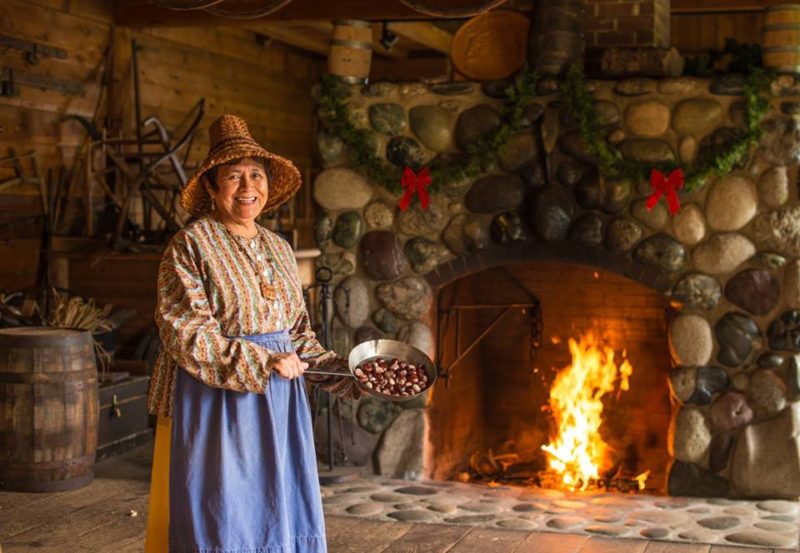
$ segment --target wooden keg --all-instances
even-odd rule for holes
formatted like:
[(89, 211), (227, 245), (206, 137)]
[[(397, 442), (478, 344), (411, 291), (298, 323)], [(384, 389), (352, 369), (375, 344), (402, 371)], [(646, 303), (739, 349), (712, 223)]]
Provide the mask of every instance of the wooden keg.
[(76, 488), (90, 483), (93, 479), (98, 425), (98, 385), (93, 340), (89, 332), (45, 327), (0, 328), (0, 489), (31, 492), (50, 492)]
[(352, 83), (364, 83), (368, 80), (371, 62), (372, 48), (372, 28), (370, 22), (357, 20), (336, 20), (334, 26), (330, 44), (329, 61), (329, 73), (342, 77), (346, 81)]
[(538, 72), (545, 75), (563, 75), (572, 64), (583, 62), (585, 46), (583, 26), (585, 13), (584, 0), (538, 0), (533, 8), (531, 29), (528, 38), (528, 59)]
[(765, 67), (784, 73), (800, 74), (800, 5), (794, 4), (776, 4), (766, 8), (761, 32), (762, 60)]

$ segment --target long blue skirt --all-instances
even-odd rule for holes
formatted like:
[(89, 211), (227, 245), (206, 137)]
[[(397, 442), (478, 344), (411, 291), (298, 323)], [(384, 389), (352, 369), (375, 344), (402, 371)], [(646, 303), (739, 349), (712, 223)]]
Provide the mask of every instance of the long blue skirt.
[[(170, 454), (169, 500), (170, 504), (169, 549), (170, 553), (326, 553), (325, 532), (309, 406), (303, 378), (288, 380), (272, 373), (266, 394), (244, 393), (208, 387), (182, 370), (178, 370), (173, 415)], [(287, 331), (241, 337), (276, 351), (291, 352), (293, 348)]]

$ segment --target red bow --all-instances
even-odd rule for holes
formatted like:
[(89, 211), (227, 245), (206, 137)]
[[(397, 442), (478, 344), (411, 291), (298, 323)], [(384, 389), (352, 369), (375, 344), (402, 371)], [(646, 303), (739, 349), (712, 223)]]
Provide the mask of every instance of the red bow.
[(646, 202), (646, 206), (648, 210), (652, 210), (662, 195), (666, 194), (668, 206), (670, 214), (674, 215), (680, 210), (680, 205), (677, 191), (683, 188), (684, 184), (684, 174), (681, 168), (673, 169), (667, 177), (660, 171), (656, 169), (652, 169), (650, 177), (650, 182), (653, 192)]
[(411, 168), (406, 167), (403, 172), (401, 184), (405, 192), (398, 204), (399, 208), (404, 211), (409, 207), (411, 200), (415, 193), (418, 195), (422, 209), (427, 209), (429, 204), (429, 194), (426, 188), (432, 181), (427, 167), (423, 168), (417, 175)]

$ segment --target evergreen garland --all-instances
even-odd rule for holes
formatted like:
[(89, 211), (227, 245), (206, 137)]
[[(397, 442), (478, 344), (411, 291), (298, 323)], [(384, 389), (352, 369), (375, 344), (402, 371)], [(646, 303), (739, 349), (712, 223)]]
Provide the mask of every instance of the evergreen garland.
[[(571, 66), (560, 88), (567, 109), (577, 119), (579, 131), (588, 151), (596, 156), (601, 174), (613, 178), (629, 179), (635, 182), (647, 180), (652, 169), (657, 169), (666, 174), (680, 165), (674, 162), (649, 164), (625, 158), (619, 149), (608, 143), (598, 124), (594, 96), (587, 88), (581, 65)], [(766, 71), (755, 66), (749, 70), (744, 90), (746, 130), (733, 139), (726, 147), (711, 158), (698, 161), (685, 172), (685, 191), (692, 192), (702, 188), (710, 177), (728, 173), (747, 156), (751, 146), (757, 143), (763, 134), (761, 122), (769, 107), (769, 103), (765, 96), (770, 84), (770, 78)]]
[[(497, 128), (482, 135), (467, 149), (466, 158), (450, 164), (440, 164), (430, 167), (431, 183), (428, 191), (435, 193), (449, 184), (472, 178), (488, 170), (502, 153), (511, 136), (523, 127), (525, 110), (534, 97), (537, 75), (526, 66), (512, 85), (505, 90), (507, 101), (501, 113), (502, 123)], [(338, 76), (324, 75), (322, 81), (319, 104), (320, 108), (319, 115), (328, 131), (343, 142), (346, 148), (350, 163), (363, 172), (373, 181), (381, 185), (395, 195), (402, 192), (401, 182), (402, 168), (386, 162), (376, 154), (370, 140), (370, 130), (356, 128), (351, 119), (346, 100), (350, 93), (348, 86)], [(412, 167), (416, 171), (420, 167)]]

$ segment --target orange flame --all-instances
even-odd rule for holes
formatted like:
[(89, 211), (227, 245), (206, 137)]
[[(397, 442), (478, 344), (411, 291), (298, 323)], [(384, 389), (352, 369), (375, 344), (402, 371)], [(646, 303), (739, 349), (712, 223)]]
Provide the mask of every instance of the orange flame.
[(573, 338), (568, 339), (573, 363), (558, 373), (550, 390), (550, 405), (557, 428), (557, 434), (551, 443), (542, 447), (550, 456), (550, 468), (561, 475), (562, 483), (569, 489), (587, 489), (591, 479), (598, 479), (600, 467), (606, 463), (608, 456), (608, 447), (598, 432), (603, 421), (602, 414), (603, 408), (602, 399), (605, 394), (614, 391), (618, 381), (620, 390), (629, 390), (628, 379), (634, 369), (626, 359), (618, 367), (614, 360), (615, 352), (609, 347), (600, 345), (597, 338), (590, 332), (582, 336), (579, 343)]

